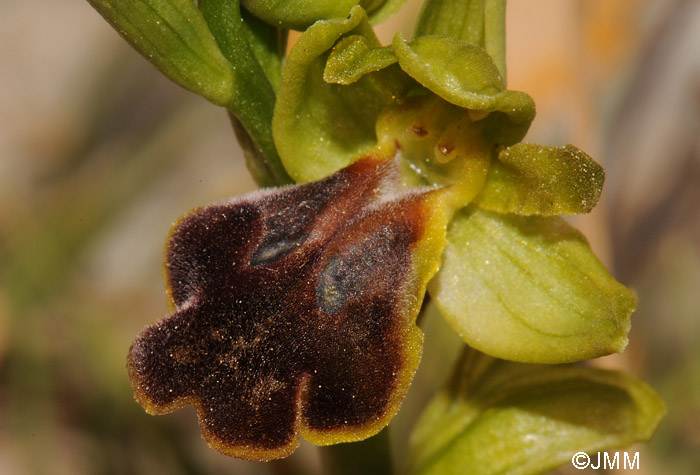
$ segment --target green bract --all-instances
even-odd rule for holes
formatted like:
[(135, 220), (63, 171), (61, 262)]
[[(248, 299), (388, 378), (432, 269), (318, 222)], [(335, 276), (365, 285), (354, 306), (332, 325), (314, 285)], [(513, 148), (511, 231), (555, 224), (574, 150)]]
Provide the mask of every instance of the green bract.
[(87, 0), (108, 21), (138, 50), (173, 81), (219, 105), (228, 105), (240, 91), (234, 85), (234, 71), (219, 50), (217, 44), (199, 10), (191, 0)]
[(572, 455), (581, 451), (594, 454), (598, 451), (626, 446), (634, 442), (645, 441), (651, 437), (665, 411), (664, 404), (646, 384), (622, 373), (583, 367), (527, 365), (496, 360), (471, 352), (458, 366), (450, 383), (427, 407), (413, 435), (409, 473), (445, 475), (468, 473), (478, 475), (507, 473), (523, 475), (540, 473), (571, 461)]
[(275, 101), (274, 87), (278, 85), (281, 65), (280, 51), (274, 51), (280, 32), (257, 21), (243, 23), (237, 0), (201, 0), (198, 7), (190, 0), (89, 0), (93, 7), (140, 52), (173, 81), (218, 105), (226, 107), (234, 117), (234, 125), (246, 153), (247, 164), (256, 181), (262, 186), (289, 183), (290, 179), (280, 162), (272, 138), (271, 120)]
[(636, 307), (636, 299), (630, 291), (611, 277), (592, 252), (584, 237), (559, 217), (520, 217), (483, 211), (472, 205), (458, 214), (451, 223), (441, 271), (431, 283), (429, 290), (442, 314), (469, 345), (488, 354), (501, 358), (525, 362), (546, 363), (572, 362), (622, 351), (626, 347), (630, 315)]
[(380, 23), (397, 11), (406, 0), (283, 0), (242, 0), (243, 6), (253, 14), (271, 24), (283, 28), (303, 30), (319, 20), (324, 20), (347, 17), (355, 6), (361, 6), (368, 13), (373, 24)]

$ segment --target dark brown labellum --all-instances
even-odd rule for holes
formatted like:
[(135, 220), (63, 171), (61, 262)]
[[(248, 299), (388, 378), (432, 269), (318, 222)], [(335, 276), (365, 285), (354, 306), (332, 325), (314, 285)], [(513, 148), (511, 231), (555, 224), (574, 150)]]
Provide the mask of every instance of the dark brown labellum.
[(250, 194), (246, 197), (197, 209), (174, 224), (166, 248), (166, 280), (174, 311), (167, 318), (145, 329), (133, 344), (128, 357), (128, 367), (137, 400), (151, 413), (166, 413), (190, 403), (197, 408), (203, 433), (210, 445), (224, 453), (252, 460), (264, 460), (286, 456), (298, 445), (299, 433), (317, 445), (362, 439), (380, 431), (397, 410), (418, 363), (422, 338), (414, 322), (424, 291), (424, 278), (416, 274), (416, 255), (431, 215), (428, 203), (433, 192), (393, 194), (397, 176), (393, 161), (367, 157), (323, 180), (307, 184)]

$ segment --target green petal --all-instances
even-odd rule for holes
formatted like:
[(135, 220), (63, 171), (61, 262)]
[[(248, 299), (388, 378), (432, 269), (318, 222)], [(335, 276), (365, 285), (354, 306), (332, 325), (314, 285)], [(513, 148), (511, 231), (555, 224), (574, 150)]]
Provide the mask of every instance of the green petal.
[(497, 360), (488, 360), (478, 356), (463, 361), (456, 371), (454, 381), (429, 404), (416, 428), (412, 442), (411, 473), (423, 474), (535, 474), (569, 463), (575, 453), (582, 451), (592, 455), (594, 465), (596, 453), (603, 450), (624, 447), (638, 441), (646, 441), (651, 437), (665, 411), (664, 404), (650, 387), (633, 377), (617, 372), (584, 367), (527, 365)]
[(370, 38), (360, 35), (352, 35), (342, 39), (334, 46), (328, 58), (323, 75), (324, 81), (331, 84), (351, 85), (368, 75), (367, 79), (377, 88), (398, 101), (402, 100), (410, 90), (417, 86), (414, 80), (407, 75), (398, 65), (398, 60), (392, 46), (378, 47), (374, 37)]
[(471, 206), (459, 212), (451, 223), (441, 271), (431, 283), (429, 289), (441, 312), (468, 345), (493, 356), (523, 362), (546, 363), (572, 362), (622, 351), (626, 347), (631, 313), (636, 309), (636, 300), (631, 291), (613, 279), (592, 252), (584, 237), (560, 218), (522, 217), (491, 213)]
[(220, 51), (199, 10), (191, 0), (88, 0), (93, 7), (137, 50), (173, 81), (191, 91), (201, 95), (217, 105), (227, 106), (234, 99), (237, 93), (234, 87), (234, 71)]
[(336, 45), (329, 57), (324, 72), (324, 82), (346, 85), (353, 84), (366, 74), (378, 71), (396, 63), (398, 59), (390, 46), (381, 48), (371, 48), (367, 39), (363, 36), (355, 35), (344, 38)]
[(273, 118), (273, 136), (284, 166), (295, 181), (301, 182), (319, 179), (351, 163), (356, 156), (376, 145), (375, 122), (382, 108), (392, 100), (390, 94), (378, 87), (369, 77), (363, 78), (354, 84), (346, 86), (326, 83), (323, 79), (323, 71), (332, 47), (344, 35), (362, 35), (372, 48), (380, 46), (364, 12), (360, 7), (356, 7), (348, 19), (317, 22), (301, 36), (287, 58)]
[(485, 136), (492, 142), (507, 145), (519, 142), (524, 137), (535, 114), (534, 102), (527, 94), (517, 91), (505, 90), (504, 81), (492, 59), (482, 48), (466, 42), (446, 37), (434, 36), (423, 36), (407, 44), (399, 33), (392, 43), (402, 69), (421, 84), (447, 101), (460, 107), (489, 114), (484, 130)]
[(598, 202), (604, 181), (604, 169), (583, 152), (574, 146), (552, 147), (521, 143), (500, 151), (490, 170), (485, 187), (474, 202), (482, 208), (503, 213), (513, 213), (521, 215), (538, 215), (549, 216), (565, 214), (589, 213)]
[(256, 16), (270, 24), (278, 27), (298, 30), (302, 31), (317, 21), (338, 18), (344, 19), (350, 15), (353, 8), (358, 5), (364, 8), (369, 14), (373, 24), (383, 21), (397, 11), (406, 0), (287, 0), (283, 1), (275, 0), (242, 0), (243, 6)]

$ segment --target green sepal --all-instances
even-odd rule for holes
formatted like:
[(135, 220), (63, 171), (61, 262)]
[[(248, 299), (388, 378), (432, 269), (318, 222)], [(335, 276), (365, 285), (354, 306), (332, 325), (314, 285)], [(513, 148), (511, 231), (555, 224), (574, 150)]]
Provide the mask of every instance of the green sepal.
[(291, 177), (298, 182), (317, 180), (351, 163), (355, 157), (376, 145), (375, 124), (381, 110), (392, 101), (391, 94), (377, 85), (370, 77), (364, 77), (353, 84), (345, 86), (327, 83), (323, 79), (323, 72), (331, 49), (335, 43), (345, 35), (359, 35), (364, 37), (372, 49), (380, 46), (364, 12), (361, 7), (355, 7), (349, 18), (317, 22), (303, 33), (289, 54), (284, 68), (273, 119), (274, 140), (284, 165)]
[(488, 53), (498, 68), (501, 75), (505, 80), (505, 20), (506, 0), (427, 0), (423, 6), (417, 23), (415, 36), (440, 35), (468, 42), (481, 47)]
[(583, 451), (594, 457), (597, 451), (625, 447), (635, 442), (649, 440), (665, 412), (665, 406), (653, 390), (640, 380), (619, 372), (568, 365), (531, 365), (496, 360), (471, 351), (458, 365), (449, 383), (429, 404), (418, 423), (412, 438), (410, 473), (424, 475), (438, 474), (442, 475), (463, 474), (485, 475), (506, 473), (522, 475), (540, 473), (571, 462), (573, 454)]
[(137, 50), (168, 77), (181, 86), (204, 97), (215, 104), (225, 107), (233, 101), (238, 93), (234, 78), (234, 71), (220, 51), (214, 38), (200, 12), (191, 0), (88, 0), (91, 5)]
[(590, 212), (598, 202), (604, 181), (604, 169), (589, 156), (575, 146), (553, 147), (532, 144), (521, 143), (501, 150), (492, 165), (485, 186), (474, 202), (481, 208), (502, 213), (512, 213), (520, 215), (532, 215), (551, 216), (565, 214), (577, 214)]
[(242, 0), (243, 6), (252, 13), (266, 22), (277, 27), (303, 31), (317, 21), (336, 19), (344, 19), (350, 15), (353, 8), (359, 5), (367, 12), (373, 25), (387, 19), (402, 6), (405, 0), (288, 0), (284, 1), (274, 0)]
[(503, 145), (511, 145), (520, 141), (525, 135), (535, 115), (535, 106), (531, 96), (519, 91), (505, 90), (505, 83), (491, 57), (479, 46), (451, 38), (439, 36), (421, 36), (408, 44), (400, 34), (396, 34), (392, 45), (402, 69), (410, 76), (422, 85), (447, 101), (460, 107), (488, 115), (485, 120), (483, 135), (491, 142)]
[(456, 214), (448, 231), (448, 243), (443, 256), (443, 266), (429, 286), (430, 293), (442, 314), (467, 344), (492, 356), (516, 361), (538, 363), (562, 363), (594, 358), (622, 350), (626, 347), (631, 313), (636, 309), (636, 299), (632, 292), (614, 279), (594, 255), (584, 237), (559, 217), (522, 217), (488, 212), (471, 205)]

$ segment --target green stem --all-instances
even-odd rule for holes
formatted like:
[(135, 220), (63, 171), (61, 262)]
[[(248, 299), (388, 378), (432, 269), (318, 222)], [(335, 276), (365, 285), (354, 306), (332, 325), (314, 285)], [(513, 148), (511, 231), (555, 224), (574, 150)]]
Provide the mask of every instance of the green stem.
[(389, 429), (385, 428), (380, 433), (361, 442), (339, 444), (321, 448), (321, 454), (325, 473), (337, 475), (354, 475), (358, 474), (369, 475), (391, 475), (392, 469)]
[(275, 92), (266, 72), (256, 57), (255, 50), (248, 40), (252, 38), (250, 31), (246, 30), (241, 19), (239, 2), (234, 0), (199, 0), (199, 7), (221, 51), (234, 68), (236, 92), (226, 106), (241, 124), (236, 131), (239, 138), (245, 133), (249, 138), (243, 143), (249, 169), (257, 182), (262, 186), (280, 185), (292, 182), (281, 162), (272, 138), (272, 119), (276, 97)]
[(270, 83), (275, 91), (279, 89), (281, 77), (281, 71), (283, 62), (286, 56), (288, 34), (288, 30), (274, 27), (268, 24), (251, 14), (242, 7), (240, 13), (242, 20), (242, 29), (246, 33), (248, 41), (258, 62), (262, 67)]

